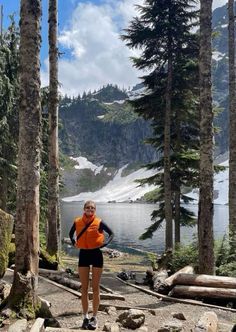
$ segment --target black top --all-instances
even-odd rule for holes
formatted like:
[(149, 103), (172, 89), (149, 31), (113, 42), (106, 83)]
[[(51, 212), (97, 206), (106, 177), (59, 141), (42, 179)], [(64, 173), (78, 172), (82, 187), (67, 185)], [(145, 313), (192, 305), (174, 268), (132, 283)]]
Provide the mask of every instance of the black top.
[[(114, 233), (112, 231), (103, 220), (100, 222), (99, 231), (100, 232), (105, 231), (109, 236), (107, 240), (100, 248), (107, 246), (110, 243), (114, 236)], [(70, 230), (69, 235), (72, 244), (74, 247), (76, 240), (75, 242), (74, 236), (74, 232), (75, 234), (76, 228), (75, 224), (74, 222)]]

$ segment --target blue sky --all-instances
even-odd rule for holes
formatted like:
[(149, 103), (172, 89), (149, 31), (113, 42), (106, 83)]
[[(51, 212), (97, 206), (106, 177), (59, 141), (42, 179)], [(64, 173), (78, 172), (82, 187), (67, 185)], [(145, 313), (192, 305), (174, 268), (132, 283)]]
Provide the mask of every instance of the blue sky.
[[(129, 50), (119, 38), (122, 30), (127, 27), (129, 22), (137, 13), (134, 4), (142, 4), (143, 0), (58, 0), (59, 42), (59, 50), (64, 53), (59, 62), (59, 80), (61, 84), (61, 93), (71, 95), (77, 95), (85, 91), (97, 89), (109, 83), (117, 84), (122, 88), (129, 88), (139, 82), (140, 72), (133, 68), (131, 63), (129, 57), (135, 55), (135, 51)], [(48, 0), (42, 0), (43, 12), (42, 22), (41, 75), (42, 85), (47, 85), (48, 81), (48, 59), (47, 36), (47, 6)], [(8, 16), (15, 11), (17, 21), (19, 17), (20, 0), (0, 0), (0, 2), (3, 6), (4, 16), (4, 28), (9, 24)], [(227, 0), (213, 0), (213, 9), (225, 4)]]

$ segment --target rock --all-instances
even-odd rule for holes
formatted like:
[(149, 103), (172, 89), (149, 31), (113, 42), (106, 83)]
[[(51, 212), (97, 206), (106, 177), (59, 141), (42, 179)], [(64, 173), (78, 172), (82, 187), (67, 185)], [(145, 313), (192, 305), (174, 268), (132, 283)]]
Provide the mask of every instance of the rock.
[(156, 310), (154, 309), (149, 309), (148, 312), (154, 316), (158, 315), (157, 314)]
[(114, 323), (106, 323), (103, 328), (103, 331), (112, 332), (119, 332), (120, 330), (120, 328), (118, 324)]
[(108, 307), (107, 306), (104, 310), (107, 314), (112, 315), (116, 314), (117, 312), (116, 308), (112, 306)]
[(148, 328), (145, 326), (144, 326), (140, 327), (140, 328), (135, 331), (137, 332), (148, 332)]
[(198, 322), (196, 326), (194, 331), (197, 332), (217, 332), (218, 330), (218, 318), (215, 312), (211, 311), (207, 312), (205, 312)]
[(56, 319), (52, 317), (53, 318), (46, 318), (44, 322), (44, 327), (53, 327), (57, 328), (60, 327), (60, 323), (56, 320), (58, 319)]
[(159, 329), (158, 328), (158, 332), (178, 332), (182, 331), (183, 326), (182, 323), (178, 322), (171, 321), (167, 323), (164, 326)]
[(45, 331), (44, 326), (44, 319), (42, 318), (37, 318), (33, 325), (32, 326), (30, 330), (30, 332), (41, 332)]
[(0, 285), (0, 298), (3, 300), (7, 298), (10, 293), (11, 287), (11, 285), (4, 282), (3, 281)]
[(18, 320), (9, 326), (8, 332), (22, 332), (26, 331), (27, 327), (27, 320), (25, 319), (20, 319)]
[(174, 318), (181, 320), (186, 320), (186, 319), (183, 313), (179, 312), (180, 313), (171, 313), (171, 314), (173, 317)]
[(119, 322), (123, 325), (123, 327), (132, 329), (136, 329), (143, 325), (145, 320), (145, 315), (143, 312), (143, 311), (135, 309), (130, 309), (125, 311), (121, 314), (120, 314), (117, 320)]
[(12, 314), (12, 310), (8, 308), (4, 309), (1, 311), (1, 316), (5, 317), (6, 318), (10, 318)]

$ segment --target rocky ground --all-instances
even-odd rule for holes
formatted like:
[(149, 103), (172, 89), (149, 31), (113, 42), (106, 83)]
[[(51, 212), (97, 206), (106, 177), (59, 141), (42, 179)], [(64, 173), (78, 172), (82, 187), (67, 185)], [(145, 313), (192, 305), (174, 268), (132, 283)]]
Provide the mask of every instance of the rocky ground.
[[(214, 311), (217, 315), (219, 322), (219, 332), (230, 332), (236, 320), (235, 312), (219, 309), (214, 309), (206, 307), (172, 302), (166, 302), (156, 297), (145, 293), (117, 279), (116, 274), (123, 269), (136, 272), (136, 277), (140, 280), (144, 277), (148, 262), (142, 261), (143, 257), (124, 255), (121, 257), (111, 258), (105, 257), (105, 267), (102, 279), (102, 285), (116, 293), (123, 295), (125, 300), (101, 300), (101, 309), (98, 316), (99, 324), (97, 331), (128, 331), (132, 330), (123, 326), (120, 317), (121, 314), (125, 312), (125, 308), (133, 308), (141, 310), (139, 319), (144, 319), (144, 323), (136, 331), (150, 332), (161, 331), (183, 331), (188, 332), (195, 331), (195, 326), (199, 320), (206, 311)], [(77, 296), (58, 287), (42, 278), (39, 279), (39, 295), (51, 303), (51, 310), (54, 316), (64, 330), (60, 331), (69, 331), (72, 329), (79, 331), (82, 323), (81, 307), (80, 300)], [(76, 260), (70, 259), (65, 261), (65, 265), (75, 269)], [(10, 283), (12, 276), (9, 270), (4, 278)], [(9, 331), (9, 325), (5, 325), (0, 331)], [(164, 328), (165, 325), (170, 327)], [(90, 312), (91, 310), (91, 302), (90, 304)]]

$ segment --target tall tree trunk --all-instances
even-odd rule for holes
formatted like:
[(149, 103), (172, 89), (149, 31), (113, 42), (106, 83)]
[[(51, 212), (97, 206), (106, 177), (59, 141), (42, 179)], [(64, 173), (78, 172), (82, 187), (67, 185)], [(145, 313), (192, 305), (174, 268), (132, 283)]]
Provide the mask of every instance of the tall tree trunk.
[(201, 113), (200, 130), (200, 187), (199, 200), (198, 223), (199, 256), (199, 269), (200, 273), (210, 274), (214, 274), (214, 256), (213, 217), (213, 116), (211, 86), (211, 60), (212, 48), (211, 43), (212, 25), (212, 0), (201, 0), (200, 17), (200, 109)]
[[(177, 174), (177, 178), (173, 179), (175, 183), (172, 185), (175, 187), (174, 198), (174, 213), (175, 231), (175, 246), (179, 244), (180, 244), (180, 208), (181, 192), (181, 188), (180, 181), (178, 176)], [(177, 152), (180, 152), (181, 148), (181, 144), (180, 143), (181, 139), (180, 134), (180, 114), (178, 110), (177, 112), (175, 121), (176, 131), (176, 139), (175, 148)]]
[(168, 61), (168, 74), (166, 94), (166, 105), (165, 116), (164, 139), (164, 190), (165, 210), (166, 232), (165, 236), (166, 240), (165, 239), (166, 250), (172, 248), (173, 248), (173, 234), (172, 211), (172, 197), (171, 186), (170, 163), (170, 134), (171, 112), (172, 78), (172, 58), (170, 53)]
[(57, 0), (49, 0), (49, 50), (49, 66), (50, 70), (49, 85), (49, 160), (48, 183), (48, 217), (47, 240), (47, 250), (49, 254), (58, 256), (60, 233), (59, 201), (59, 173), (58, 150), (58, 59), (57, 36)]
[(19, 112), (19, 145), (18, 156), (17, 205), (15, 231), (15, 240), (16, 248), (15, 267), (13, 284), (10, 295), (8, 299), (8, 305), (18, 311), (22, 316), (30, 318), (34, 317), (38, 305), (37, 300), (38, 272), (39, 234), (39, 193), (40, 171), (40, 151), (41, 147), (40, 134), (41, 118), (40, 95), (40, 60), (39, 56), (41, 40), (40, 32), (41, 0), (21, 0), (20, 27), (20, 89)]
[(236, 255), (236, 189), (235, 191), (236, 185), (236, 89), (235, 66), (235, 27), (234, 4), (234, 0), (228, 0), (228, 7), (229, 25), (228, 29), (229, 33), (228, 40), (229, 66), (229, 221), (230, 239), (231, 253)]
[(180, 244), (180, 196), (181, 198), (180, 187), (179, 181), (177, 178), (176, 183), (176, 185), (177, 187), (175, 191), (175, 246), (179, 244)]

